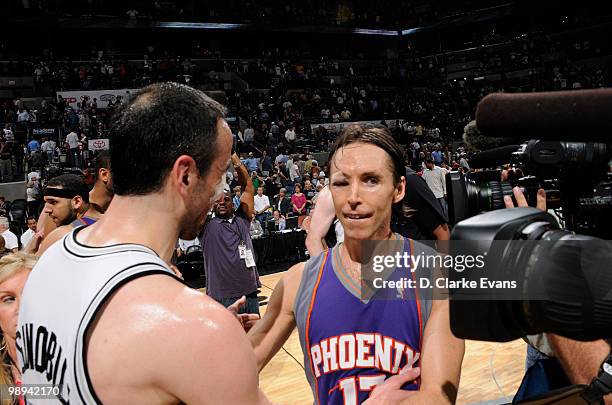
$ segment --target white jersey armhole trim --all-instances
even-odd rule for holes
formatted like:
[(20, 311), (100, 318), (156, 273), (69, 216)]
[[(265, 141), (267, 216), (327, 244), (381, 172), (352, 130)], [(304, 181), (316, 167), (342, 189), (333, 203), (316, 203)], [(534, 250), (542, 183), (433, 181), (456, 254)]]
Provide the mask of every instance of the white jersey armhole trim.
[(133, 280), (140, 277), (157, 274), (164, 274), (174, 278), (180, 282), (184, 283), (169, 270), (159, 263), (151, 262), (146, 262), (137, 264), (127, 267), (107, 281), (97, 294), (89, 305), (79, 325), (77, 332), (74, 356), (74, 363), (73, 368), (77, 391), (83, 403), (91, 403), (102, 404), (95, 392), (87, 367), (85, 338), (92, 321), (94, 320), (99, 310), (107, 301), (114, 292), (124, 285)]

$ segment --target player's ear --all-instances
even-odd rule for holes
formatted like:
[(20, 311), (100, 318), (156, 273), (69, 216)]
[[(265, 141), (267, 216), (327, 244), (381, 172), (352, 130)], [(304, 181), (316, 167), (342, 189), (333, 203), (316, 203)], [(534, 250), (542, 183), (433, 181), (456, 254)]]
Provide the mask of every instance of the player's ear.
[(83, 198), (82, 197), (77, 195), (78, 196), (73, 197), (71, 201), (71, 205), (74, 211), (75, 210), (79, 210), (82, 206), (84, 202)]
[(186, 155), (181, 155), (175, 161), (170, 173), (170, 179), (176, 186), (180, 192), (195, 187), (196, 184), (199, 177), (199, 172), (193, 157)]
[(100, 168), (98, 173), (98, 177), (106, 184), (109, 182), (110, 176), (110, 170), (106, 168)]
[(405, 196), (406, 180), (405, 176), (401, 176), (400, 179), (395, 188), (394, 194), (393, 201), (394, 204), (400, 202), (404, 197)]

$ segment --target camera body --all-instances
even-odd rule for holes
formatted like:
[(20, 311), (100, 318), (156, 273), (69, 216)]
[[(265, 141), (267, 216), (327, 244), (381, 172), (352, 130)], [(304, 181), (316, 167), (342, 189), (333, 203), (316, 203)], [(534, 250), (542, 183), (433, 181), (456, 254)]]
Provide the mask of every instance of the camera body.
[(608, 172), (608, 167), (612, 153), (612, 148), (607, 143), (530, 140), (518, 147), (516, 151), (506, 156), (502, 156), (489, 166), (511, 165), (521, 170), (507, 172), (507, 174), (522, 173), (529, 174), (521, 177), (507, 176), (507, 181), (502, 181), (502, 172), (498, 170), (479, 171), (466, 174), (455, 172), (448, 173), (446, 178), (449, 212), (449, 223), (454, 224), (480, 213), (505, 208), (504, 195), (513, 196), (512, 188), (516, 186), (521, 188), (530, 206), (536, 206), (538, 189), (543, 188), (546, 193), (547, 208), (556, 210), (557, 215), (563, 222), (566, 229), (603, 238), (612, 237), (612, 178)]
[(612, 273), (605, 268), (612, 260), (612, 242), (563, 230), (552, 215), (532, 207), (497, 210), (472, 217), (457, 224), (451, 233), (450, 255), (468, 254), (486, 256), (484, 270), (476, 270), (471, 273), (450, 271), (449, 278), (453, 285), (462, 285), (459, 281), (484, 276), (507, 280), (516, 280), (518, 287), (510, 292), (491, 289), (456, 288), (450, 290), (450, 318), (452, 333), (461, 338), (503, 342), (542, 332), (550, 332), (580, 340), (592, 340), (612, 336), (612, 310), (609, 297), (612, 289)]

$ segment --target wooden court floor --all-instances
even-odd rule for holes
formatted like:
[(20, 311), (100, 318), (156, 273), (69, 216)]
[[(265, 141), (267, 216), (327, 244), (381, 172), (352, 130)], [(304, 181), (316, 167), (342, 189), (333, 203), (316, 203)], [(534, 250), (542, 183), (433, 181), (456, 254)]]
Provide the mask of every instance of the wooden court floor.
[[(466, 341), (466, 351), (463, 362), (458, 400), (457, 404), (475, 404), (486, 401), (497, 400), (505, 397), (510, 402), (520, 383), (524, 369), (526, 346), (522, 340), (503, 344), (472, 341)], [(260, 373), (260, 386), (271, 401), (277, 404), (313, 404), (313, 398), (303, 370), (303, 358), (298, 336), (297, 330), (294, 330), (284, 347), (272, 360)], [(262, 287), (260, 295), (268, 297), (283, 273), (276, 273), (261, 277)], [(261, 308), (263, 316), (266, 308), (264, 304)]]

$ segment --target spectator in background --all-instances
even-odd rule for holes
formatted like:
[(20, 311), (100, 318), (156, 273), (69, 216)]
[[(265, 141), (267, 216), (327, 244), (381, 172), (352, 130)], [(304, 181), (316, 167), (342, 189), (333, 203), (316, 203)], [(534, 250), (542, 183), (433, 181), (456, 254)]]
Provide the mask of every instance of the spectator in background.
[(277, 183), (277, 177), (278, 177), (276, 173), (267, 173), (269, 174), (265, 176), (264, 187), (264, 192), (268, 197), (271, 202), (274, 201), (274, 198), (278, 192), (279, 188), (280, 188)]
[(286, 130), (285, 134), (285, 138), (286, 142), (290, 145), (291, 148), (293, 148), (295, 144), (296, 138), (295, 126), (291, 125), (289, 129)]
[(307, 160), (305, 161), (304, 168), (304, 173), (306, 173), (310, 175), (312, 166), (314, 161), (313, 158), (314, 157), (310, 154), (307, 155)]
[(254, 204), (255, 216), (256, 220), (260, 222), (263, 225), (268, 218), (268, 211), (270, 208), (270, 202), (268, 196), (263, 194), (263, 187), (257, 187), (257, 193), (254, 197)]
[(266, 175), (267, 174), (263, 172), (268, 172), (268, 175), (272, 173), (274, 169), (274, 166), (271, 157), (268, 155), (267, 150), (264, 150), (261, 158), (259, 161), (259, 168), (262, 173), (262, 174)]
[(300, 181), (301, 183), (304, 179), (302, 177), (302, 176), (307, 173), (304, 171), (305, 165), (305, 160), (304, 160), (302, 155), (298, 154), (294, 160), (294, 164), (298, 166), (298, 172), (300, 176)]
[(39, 141), (35, 138), (32, 138), (28, 144), (27, 145), (28, 150), (31, 156), (32, 155), (37, 151), (40, 150), (40, 145)]
[(312, 185), (311, 181), (306, 180), (305, 182), (304, 180), (304, 188), (303, 192), (306, 197), (307, 204), (306, 207), (306, 213), (307, 215), (313, 205), (313, 203), (316, 191)]
[(350, 111), (346, 106), (342, 111), (340, 115), (340, 116), (343, 121), (347, 121), (351, 119), (351, 115)]
[(260, 187), (263, 183), (263, 179), (258, 175), (257, 171), (253, 171), (251, 177), (252, 182), (254, 189), (256, 189)]
[(27, 246), (30, 242), (34, 234), (36, 233), (37, 221), (35, 216), (28, 216), (27, 220), (27, 224), (28, 230), (22, 234), (20, 238), (22, 249)]
[(39, 187), (37, 181), (31, 181), (27, 183), (26, 194), (27, 209), (28, 215), (36, 217), (39, 215)]
[(0, 196), (0, 215), (4, 215), (3, 216), (7, 215), (7, 209), (8, 205), (4, 196)]
[(282, 231), (286, 229), (286, 217), (279, 212), (278, 210), (274, 210), (272, 217), (269, 221), (268, 219), (268, 225), (267, 229), (271, 231)]
[(257, 220), (254, 217), (251, 222), (250, 227), (249, 233), (252, 238), (258, 238), (262, 236), (264, 232), (262, 224)]
[(198, 238), (196, 238), (192, 240), (184, 240), (179, 238), (178, 240), (176, 253), (177, 257), (177, 258), (182, 256), (187, 253), (190, 247), (195, 246), (201, 247), (201, 244)]
[(281, 151), (277, 156), (275, 159), (275, 164), (279, 165), (282, 163), (286, 164), (289, 158), (288, 154), (287, 156), (287, 151)]
[(294, 182), (299, 183), (303, 182), (302, 181), (302, 173), (300, 169), (301, 164), (300, 161), (301, 160), (299, 155), (292, 155), (291, 161), (290, 174)]
[(272, 139), (276, 142), (278, 142), (279, 138), (280, 130), (279, 126), (274, 122), (271, 123), (270, 132)]
[(443, 160), (443, 154), (437, 146), (431, 154), (431, 156), (434, 162), (434, 164), (439, 166), (442, 164)]
[(234, 194), (232, 201), (234, 206), (234, 210), (236, 210), (240, 207), (241, 191), (241, 187), (239, 186), (237, 186), (233, 188)]
[(286, 196), (286, 188), (281, 188), (278, 195), (274, 201), (274, 209), (279, 211), (281, 215), (286, 217), (291, 210), (292, 206), (291, 205), (292, 203), (290, 198)]
[(19, 247), (18, 238), (10, 229), (9, 219), (6, 217), (0, 217), (0, 235), (4, 238), (5, 244), (5, 248), (10, 251), (14, 253), (18, 251)]
[(252, 144), (254, 140), (254, 131), (253, 126), (249, 124), (245, 130), (243, 135), (244, 137), (244, 142), (246, 146), (250, 147)]
[(17, 123), (20, 124), (25, 125), (30, 121), (31, 117), (30, 113), (24, 108), (22, 108), (18, 110), (17, 117)]
[(459, 163), (461, 167), (465, 172), (469, 172), (470, 171), (470, 167), (466, 158), (465, 155), (462, 155), (460, 159)]
[(30, 182), (32, 181), (37, 182), (40, 180), (41, 176), (40, 177), (40, 172), (35, 170), (32, 170), (31, 172), (27, 174), (27, 181)]
[(33, 153), (28, 160), (28, 167), (32, 170), (41, 169), (43, 168), (45, 164), (43, 155), (41, 151), (39, 150), (38, 150), (34, 152)]
[(10, 124), (6, 124), (4, 131), (3, 129), (4, 134), (4, 138), (8, 141), (13, 141), (15, 140), (13, 132), (10, 128)]
[(329, 177), (326, 177), (324, 173), (320, 173), (319, 178), (319, 182), (323, 182), (324, 184), (324, 186), (328, 186), (330, 181)]
[(313, 160), (310, 172), (311, 178), (318, 178), (321, 170), (319, 166), (318, 167), (318, 162), (315, 160)]
[(306, 197), (302, 192), (302, 188), (299, 184), (295, 184), (295, 191), (291, 197), (291, 201), (293, 210), (293, 214), (298, 216), (298, 227), (301, 223), (306, 215), (306, 206), (307, 202)]
[(68, 147), (70, 159), (70, 163), (74, 166), (80, 166), (79, 151), (79, 137), (77, 133), (73, 130), (65, 137), (65, 142)]
[(243, 164), (244, 163), (250, 173), (255, 172), (258, 170), (259, 166), (259, 159), (255, 158), (252, 151), (248, 153), (248, 158), (244, 160)]
[(2, 138), (0, 138), (0, 174), (3, 182), (8, 182), (13, 180), (11, 152), (12, 150), (12, 143), (6, 141)]
[(215, 204), (214, 209), (215, 216), (207, 221), (200, 237), (203, 249), (207, 284), (207, 294), (227, 308), (242, 296), (246, 296), (246, 304), (239, 313), (259, 314), (259, 302), (257, 297), (258, 283), (259, 278), (254, 258), (254, 251), (250, 234), (250, 226), (254, 212), (254, 200), (253, 185), (249, 178), (247, 169), (235, 153), (232, 157), (232, 162), (238, 174), (239, 181), (242, 188), (242, 194), (239, 208), (234, 210), (231, 195), (227, 193)]
[(447, 197), (445, 175), (445, 170), (439, 167), (434, 165), (433, 159), (429, 158), (425, 160), (426, 171), (424, 169), (422, 176), (433, 193), (435, 197), (439, 202), (445, 218), (448, 218), (448, 212), (446, 200)]
[(47, 137), (42, 137), (42, 142), (40, 148), (46, 158), (46, 162), (49, 163), (53, 162), (52, 161), (53, 154), (52, 152), (54, 148), (51, 150), (51, 153), (49, 153), (50, 148), (49, 141)]

